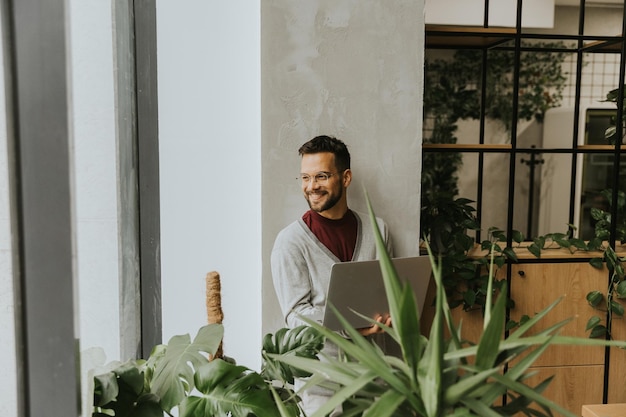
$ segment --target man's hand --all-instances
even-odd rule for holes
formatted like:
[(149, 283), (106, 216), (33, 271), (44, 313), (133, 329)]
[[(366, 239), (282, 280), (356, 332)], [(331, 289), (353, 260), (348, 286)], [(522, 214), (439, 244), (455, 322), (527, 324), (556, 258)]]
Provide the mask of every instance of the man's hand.
[[(375, 324), (370, 327), (362, 328), (357, 329), (362, 336), (368, 336), (380, 333), (384, 333), (384, 329), (377, 324)], [(382, 315), (379, 315), (374, 318), (376, 322), (384, 324), (388, 327), (392, 327), (392, 320), (390, 315), (386, 315), (384, 318)]]

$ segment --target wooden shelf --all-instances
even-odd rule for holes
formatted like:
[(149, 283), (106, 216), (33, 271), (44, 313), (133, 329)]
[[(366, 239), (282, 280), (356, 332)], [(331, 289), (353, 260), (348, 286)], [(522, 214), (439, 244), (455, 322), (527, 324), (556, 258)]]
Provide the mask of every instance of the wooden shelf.
[(483, 28), (485, 27), (436, 25), (427, 24), (425, 29), (426, 35), (425, 44), (426, 48), (447, 48), (445, 49), (474, 47), (481, 48), (489, 48), (513, 39), (517, 31), (512, 28), (495, 27)]
[[(461, 25), (441, 25), (425, 24), (425, 48), (459, 49), (471, 47), (478, 48), (490, 48), (514, 39), (516, 32), (516, 28), (500, 27), (460, 26)], [(619, 35), (612, 39), (608, 39), (588, 42), (581, 48), (585, 52), (612, 52), (617, 53), (621, 52), (623, 36)]]
[(621, 37), (614, 40), (607, 40), (590, 42), (585, 44), (582, 48), (583, 52), (614, 52), (618, 53), (621, 52), (622, 45), (622, 41)]
[[(550, 260), (569, 259), (579, 259), (582, 261), (596, 257), (602, 257), (603, 252), (599, 251), (590, 251), (576, 250), (572, 253), (570, 250), (560, 247), (555, 243), (541, 251), (541, 258), (536, 257), (526, 248), (532, 244), (532, 242), (526, 241), (519, 244), (514, 244), (513, 250), (519, 259), (531, 260), (536, 259)], [(473, 249), (468, 252), (468, 256), (475, 258), (481, 258), (488, 255), (488, 251), (482, 249), (479, 244), (475, 244)], [(616, 241), (615, 248), (615, 253), (621, 256), (626, 256), (626, 246)], [(604, 244), (606, 245), (609, 243), (605, 241)]]

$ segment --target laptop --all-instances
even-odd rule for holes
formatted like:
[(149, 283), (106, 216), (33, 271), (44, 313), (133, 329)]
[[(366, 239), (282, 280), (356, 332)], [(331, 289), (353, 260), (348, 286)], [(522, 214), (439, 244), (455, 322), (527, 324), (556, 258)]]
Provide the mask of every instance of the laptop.
[[(389, 313), (388, 305), (379, 260), (366, 261), (346, 262), (337, 263), (332, 266), (323, 321), (324, 326), (335, 331), (344, 329), (330, 307), (331, 303), (354, 328), (370, 327), (371, 323), (355, 314), (353, 310), (373, 319), (377, 314), (383, 315)], [(392, 261), (401, 280), (409, 282), (415, 294), (418, 307), (421, 315), (426, 298), (426, 294), (431, 277), (432, 268), (428, 256), (393, 258)]]

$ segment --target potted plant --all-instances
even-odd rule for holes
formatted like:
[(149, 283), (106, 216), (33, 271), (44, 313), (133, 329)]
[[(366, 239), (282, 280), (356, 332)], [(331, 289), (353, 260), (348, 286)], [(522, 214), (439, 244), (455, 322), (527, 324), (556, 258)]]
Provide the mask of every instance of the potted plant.
[[(249, 415), (264, 416), (296, 416), (300, 414), (298, 399), (290, 388), (294, 376), (301, 377), (310, 374), (282, 363), (266, 362), (260, 374), (242, 366), (237, 366), (231, 358), (209, 360), (216, 352), (222, 340), (224, 327), (220, 324), (209, 324), (200, 329), (192, 342), (189, 335), (175, 336), (166, 344), (156, 346), (147, 360), (132, 360), (125, 363), (111, 363), (110, 370), (94, 377), (94, 400), (93, 417), (102, 417), (114, 415), (118, 417), (159, 417), (177, 415), (181, 417), (197, 417), (220, 416), (244, 417)], [(323, 345), (323, 338), (312, 328), (305, 325), (292, 329), (282, 329), (275, 333), (266, 335), (263, 341), (263, 350), (269, 354), (314, 358)]]
[[(384, 247), (382, 237), (378, 234), (378, 247), (382, 255), (380, 262), (394, 327), (384, 327), (401, 348), (401, 357), (389, 356), (364, 338), (342, 318), (349, 340), (311, 321), (310, 325), (341, 348), (345, 356), (340, 359), (329, 358), (322, 362), (308, 358), (280, 355), (267, 355), (271, 358), (311, 373), (310, 383), (330, 389), (336, 394), (311, 417), (324, 416), (340, 405), (345, 415), (402, 416), (493, 416), (514, 415), (519, 412), (539, 416), (552, 415), (552, 409), (566, 416), (575, 415), (540, 395), (550, 382), (550, 377), (534, 387), (524, 383), (530, 365), (552, 344), (567, 344), (626, 347), (626, 342), (558, 336), (558, 331), (566, 322), (560, 323), (527, 337), (529, 330), (557, 304), (559, 299), (521, 324), (507, 338), (503, 338), (505, 319), (506, 299), (502, 294), (494, 300), (493, 275), (495, 251), (491, 251), (490, 276), (486, 297), (483, 332), (479, 340), (474, 343), (464, 343), (460, 329), (455, 326), (451, 318), (442, 280), (442, 265), (430, 252), (434, 278), (437, 285), (436, 310), (429, 338), (421, 335), (419, 311), (412, 290), (402, 284)], [(370, 206), (371, 220), (376, 228), (374, 213)], [(508, 399), (505, 403), (499, 402), (505, 395)], [(444, 337), (444, 327), (451, 336)]]

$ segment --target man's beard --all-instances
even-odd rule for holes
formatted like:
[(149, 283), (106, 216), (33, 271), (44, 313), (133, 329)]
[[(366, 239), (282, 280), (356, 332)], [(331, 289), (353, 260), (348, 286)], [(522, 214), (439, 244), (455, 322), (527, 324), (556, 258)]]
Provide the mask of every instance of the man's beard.
[(335, 206), (341, 198), (343, 194), (343, 186), (340, 186), (337, 194), (332, 194), (327, 191), (325, 195), (329, 197), (322, 206), (318, 208), (314, 208), (309, 198), (309, 193), (306, 193), (306, 199), (309, 206), (312, 210), (318, 213), (328, 210)]

